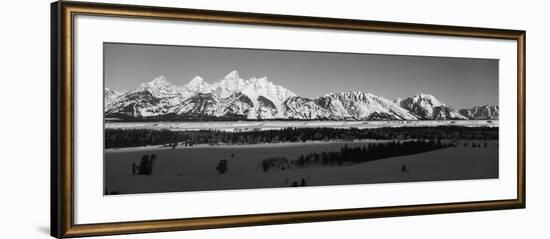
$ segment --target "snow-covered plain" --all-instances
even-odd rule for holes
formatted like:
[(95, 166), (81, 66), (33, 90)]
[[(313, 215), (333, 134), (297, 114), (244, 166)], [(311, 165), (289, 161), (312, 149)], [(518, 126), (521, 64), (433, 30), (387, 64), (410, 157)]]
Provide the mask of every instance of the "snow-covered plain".
[(498, 120), (424, 120), (405, 121), (402, 120), (398, 121), (226, 121), (204, 122), (105, 122), (105, 128), (110, 129), (120, 128), (123, 129), (157, 129), (180, 130), (204, 130), (213, 129), (223, 131), (238, 131), (261, 130), (269, 130), (295, 127), (298, 128), (308, 127), (313, 128), (320, 127), (343, 128), (371, 128), (394, 127), (412, 127), (435, 126), (454, 126), (477, 127), (498, 127)]
[[(345, 144), (349, 146), (363, 146), (372, 141), (316, 143), (289, 146), (283, 145), (256, 145), (252, 147), (228, 147), (220, 146), (169, 148), (148, 148), (141, 150), (135, 148), (111, 149), (105, 151), (105, 191), (111, 193), (115, 192), (120, 194), (217, 190), (262, 188), (289, 187), (295, 182), (300, 183), (303, 178), (307, 186), (318, 186), (356, 184), (430, 181), (445, 180), (486, 179), (498, 178), (498, 141), (460, 141), (458, 146), (424, 153), (390, 158), (344, 166), (315, 166), (307, 168), (292, 168), (285, 170), (272, 170), (264, 172), (259, 163), (266, 158), (284, 156), (290, 159), (296, 159), (299, 155), (312, 152), (337, 151)], [(132, 163), (138, 163), (144, 154), (157, 154), (152, 175), (132, 175)], [(228, 172), (220, 175), (216, 169), (217, 163), (223, 159), (228, 160)], [(482, 145), (487, 142), (487, 147), (471, 147), (472, 142)], [(407, 169), (405, 173), (400, 169), (404, 164)], [(464, 143), (469, 144), (465, 148)]]

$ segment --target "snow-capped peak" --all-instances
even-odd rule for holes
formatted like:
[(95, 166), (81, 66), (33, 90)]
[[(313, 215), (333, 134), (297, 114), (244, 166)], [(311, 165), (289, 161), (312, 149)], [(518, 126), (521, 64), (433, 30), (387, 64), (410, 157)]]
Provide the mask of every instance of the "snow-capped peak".
[(388, 119), (411, 120), (417, 119), (416, 117), (390, 100), (359, 90), (353, 90), (351, 91), (335, 93), (330, 93), (316, 101), (322, 106), (330, 110), (332, 117), (339, 119), (343, 118), (346, 119), (350, 118), (357, 119)]
[(167, 80), (165, 76), (161, 75), (162, 76), (157, 77), (151, 81), (146, 83), (141, 84), (141, 88), (138, 90), (145, 90), (149, 91), (152, 95), (159, 98), (168, 97), (173, 97), (178, 95), (177, 91), (177, 87)]
[(210, 86), (211, 90), (216, 93), (219, 97), (224, 98), (226, 98), (236, 93), (240, 92), (245, 85), (246, 84), (244, 80), (240, 78), (238, 73), (236, 70), (229, 73), (222, 79), (218, 82), (214, 83)]
[(424, 119), (436, 120), (453, 119), (467, 119), (463, 116), (450, 107), (447, 106), (432, 95), (428, 94), (421, 93), (411, 97), (398, 101), (393, 101), (400, 105), (403, 108), (418, 116), (419, 118)]
[(121, 95), (124, 93), (122, 93), (112, 89), (106, 88), (104, 88), (104, 104), (105, 108), (106, 108)]
[(252, 78), (246, 82), (247, 85), (251, 85), (254, 89), (259, 89), (270, 88), (273, 90), (277, 90), (277, 86), (275, 85), (271, 82), (267, 80), (267, 77), (256, 78), (254, 77)]
[(281, 86), (274, 84), (267, 79), (267, 77), (257, 78), (253, 77), (252, 79), (246, 81), (244, 86), (242, 88), (241, 92), (246, 95), (256, 103), (257, 99), (261, 96), (269, 100), (274, 103), (277, 109), (281, 112), (283, 107), (282, 105), (285, 100), (291, 97), (296, 96), (293, 92)]
[(441, 102), (431, 94), (419, 93), (421, 94), (417, 94), (413, 97), (413, 101), (417, 103), (431, 105), (431, 107), (440, 106), (445, 106), (445, 104)]
[(326, 97), (337, 98), (341, 99), (342, 100), (350, 99), (359, 100), (363, 100), (371, 98), (376, 98), (379, 96), (376, 96), (370, 93), (358, 90), (353, 90), (351, 91), (335, 93), (330, 93), (326, 95)]
[[(159, 116), (174, 113), (184, 118), (190, 116), (203, 115), (211, 117), (231, 117), (251, 119), (321, 119), (340, 120), (344, 119), (363, 120), (425, 120), (468, 119), (433, 96), (433, 95), (421, 93), (404, 99), (398, 98), (392, 101), (382, 97), (359, 90), (331, 93), (321, 97), (310, 99), (296, 95), (291, 91), (271, 81), (266, 77), (255, 77), (245, 80), (241, 78), (236, 70), (226, 75), (218, 81), (213, 83), (208, 83), (201, 76), (196, 76), (186, 84), (180, 87), (174, 85), (161, 75), (150, 81), (142, 84), (139, 88), (121, 93), (105, 88), (105, 111), (115, 115), (123, 114), (132, 117), (140, 117)], [(470, 118), (484, 118), (493, 119), (498, 118), (498, 106), (481, 106), (462, 110)]]
[(267, 79), (267, 77), (263, 77), (259, 78), (253, 77), (251, 80), (250, 78), (250, 82), (256, 84), (272, 84), (272, 82), (269, 82)]
[(268, 98), (267, 95), (271, 95), (275, 96), (276, 94), (279, 100), (283, 100), (291, 96), (295, 96), (295, 94), (289, 90), (282, 87), (274, 84), (265, 77), (257, 78), (253, 77), (252, 79), (245, 81), (246, 85), (243, 90), (254, 90)]
[(203, 84), (204, 83), (204, 79), (200, 76), (196, 76), (188, 83), (188, 85), (192, 85)]
[(195, 76), (190, 82), (185, 85), (186, 88), (190, 91), (196, 93), (204, 93), (206, 90), (207, 92), (210, 85), (209, 83), (205, 82), (203, 78), (199, 76)]
[(232, 71), (225, 76), (224, 79), (234, 81), (238, 81), (240, 79), (239, 74), (237, 70), (234, 70)]
[(104, 93), (106, 97), (108, 97), (117, 96), (121, 94), (122, 93), (115, 90), (108, 88), (104, 88)]
[(459, 113), (470, 119), (477, 119), (475, 120), (484, 119), (499, 119), (499, 106), (495, 105), (483, 105), (481, 106), (475, 106), (471, 108), (468, 108), (459, 110)]
[(142, 87), (147, 88), (156, 88), (165, 87), (169, 87), (173, 86), (172, 83), (167, 80), (165, 76), (161, 75), (162, 76), (159, 76), (154, 79), (153, 80), (146, 83), (141, 84)]

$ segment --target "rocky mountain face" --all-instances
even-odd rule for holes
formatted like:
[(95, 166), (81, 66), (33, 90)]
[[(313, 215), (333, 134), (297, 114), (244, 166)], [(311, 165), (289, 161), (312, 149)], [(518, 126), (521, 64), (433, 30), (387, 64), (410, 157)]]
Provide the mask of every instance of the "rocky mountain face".
[(104, 106), (105, 108), (117, 99), (117, 97), (121, 95), (122, 93), (119, 92), (108, 88), (105, 88), (104, 91)]
[(129, 120), (252, 120), (268, 119), (289, 120), (432, 120), (455, 119), (483, 119), (487, 118), (498, 119), (498, 105), (490, 108), (475, 107), (458, 112), (437, 100), (433, 95), (421, 94), (404, 99), (398, 99), (393, 101), (366, 92), (356, 91), (333, 93), (314, 99), (302, 97), (283, 87), (272, 83), (265, 77), (245, 80), (240, 77), (237, 71), (232, 71), (216, 83), (207, 83), (199, 75), (183, 86), (172, 85), (164, 76), (160, 76), (149, 82), (141, 84), (138, 88), (125, 92), (119, 92), (106, 88), (104, 92), (105, 102), (105, 117)]
[(459, 113), (469, 118), (470, 119), (482, 120), (497, 119), (499, 118), (499, 107), (494, 105), (485, 105), (481, 106), (475, 106), (471, 108), (459, 110)]
[(409, 112), (393, 102), (382, 97), (359, 91), (352, 91), (350, 92), (342, 92), (329, 94), (316, 100), (321, 107), (328, 110), (330, 119), (342, 119), (365, 120), (416, 120), (418, 118)]
[(398, 99), (394, 101), (394, 102), (410, 112), (415, 115), (420, 119), (435, 120), (460, 119), (464, 120), (468, 118), (460, 114), (456, 111), (450, 107), (441, 102), (432, 95), (426, 94), (417, 94), (417, 95), (403, 99)]

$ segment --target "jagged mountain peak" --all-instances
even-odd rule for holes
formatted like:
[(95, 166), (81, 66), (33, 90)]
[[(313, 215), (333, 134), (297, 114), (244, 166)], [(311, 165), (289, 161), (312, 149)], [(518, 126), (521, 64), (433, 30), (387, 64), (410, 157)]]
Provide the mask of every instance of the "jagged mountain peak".
[(108, 88), (104, 88), (104, 107), (107, 108), (113, 102), (121, 95), (124, 93)]
[(330, 93), (325, 96), (318, 99), (316, 101), (321, 107), (325, 108), (330, 112), (331, 118), (340, 119), (345, 119), (368, 120), (374, 119), (379, 120), (415, 120), (418, 118), (388, 99), (366, 92), (358, 90), (353, 90), (351, 91), (335, 93)]
[(398, 104), (403, 108), (409, 111), (414, 114), (421, 119), (435, 120), (458, 119), (468, 119), (462, 115), (452, 108), (447, 106), (443, 102), (439, 101), (436, 97), (430, 94), (420, 93), (410, 97), (396, 101), (398, 100), (393, 101)]
[(224, 98), (228, 97), (236, 93), (240, 93), (245, 84), (244, 80), (240, 78), (238, 73), (236, 70), (229, 73), (222, 79), (221, 80), (210, 85), (211, 90), (216, 93), (219, 97)]
[(106, 96), (119, 95), (122, 93), (120, 92), (119, 92), (113, 89), (108, 88), (104, 88), (104, 93)]
[[(451, 108), (447, 106), (431, 94), (421, 93), (404, 99), (398, 98), (393, 101), (361, 90), (354, 90), (332, 93), (316, 98), (308, 98), (300, 96), (285, 88), (272, 82), (266, 77), (255, 77), (245, 80), (241, 78), (236, 70), (229, 73), (215, 83), (208, 83), (200, 76), (196, 76), (186, 84), (180, 87), (173, 85), (162, 75), (148, 82), (141, 84), (140, 88), (121, 93), (105, 87), (105, 108), (106, 116), (115, 117), (136, 117), (140, 118), (153, 117), (160, 119), (166, 115), (170, 119), (192, 120), (211, 119), (234, 119), (238, 120), (249, 119), (342, 120), (431, 120), (468, 119)], [(498, 119), (498, 106), (485, 105), (462, 110), (469, 119)]]
[(150, 81), (146, 83), (142, 83), (140, 87), (136, 90), (139, 91), (146, 91), (150, 92), (153, 96), (158, 98), (173, 97), (177, 97), (178, 95), (178, 89), (180, 89), (167, 80), (165, 76), (161, 75)]
[(204, 79), (200, 76), (196, 76), (189, 82), (187, 83), (190, 84), (201, 84), (205, 83)]
[(499, 106), (495, 105), (482, 105), (480, 106), (475, 106), (471, 108), (468, 108), (459, 110), (460, 114), (461, 114), (467, 117), (467, 118), (476, 120), (499, 119)]
[(206, 82), (203, 78), (199, 76), (195, 76), (192, 80), (188, 82), (185, 86), (189, 91), (196, 93), (203, 93), (209, 88), (210, 84)]
[(420, 102), (424, 102), (431, 105), (432, 106), (445, 106), (445, 104), (437, 99), (436, 97), (430, 94), (423, 93), (419, 93), (412, 97), (413, 101), (420, 103)]
[(249, 80), (249, 83), (257, 85), (273, 85), (273, 83), (269, 81), (268, 81), (267, 77), (262, 77), (258, 78), (254, 77)]
[(238, 71), (235, 70), (225, 75), (225, 77), (216, 83), (213, 84), (221, 85), (229, 87), (238, 88), (242, 87), (245, 83), (245, 81), (241, 78), (240, 77)]
[(371, 93), (359, 90), (351, 90), (353, 91), (349, 91), (334, 93), (330, 93), (325, 96), (326, 97), (343, 99), (347, 99), (364, 100), (375, 98), (382, 98)]
[(141, 84), (142, 87), (147, 88), (154, 88), (165, 87), (169, 87), (173, 86), (173, 84), (167, 80), (165, 76), (163, 75), (161, 75), (146, 83)]
[(329, 93), (325, 95), (325, 97), (336, 96), (349, 96), (366, 95), (370, 95), (372, 96), (373, 94), (360, 90), (350, 90), (350, 91), (332, 92)]
[(225, 76), (224, 79), (234, 81), (238, 81), (240, 79), (239, 74), (237, 70), (234, 70), (232, 71)]

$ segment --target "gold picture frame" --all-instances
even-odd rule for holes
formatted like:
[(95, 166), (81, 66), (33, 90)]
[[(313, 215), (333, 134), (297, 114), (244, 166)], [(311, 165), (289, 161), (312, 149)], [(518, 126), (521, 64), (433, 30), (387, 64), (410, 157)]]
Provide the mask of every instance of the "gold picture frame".
[[(291, 223), (417, 215), (492, 210), (525, 208), (526, 193), (525, 186), (525, 79), (526, 74), (525, 57), (526, 31), (434, 25), (309, 17), (187, 9), (74, 2), (60, 1), (51, 4), (52, 37), (51, 56), (52, 107), (51, 181), (51, 235), (55, 237), (72, 237), (184, 230)], [(243, 215), (197, 218), (189, 218), (92, 224), (74, 224), (74, 161), (73, 154), (74, 110), (73, 71), (74, 19), (75, 15), (86, 15), (166, 20), (193, 21), (280, 26), (302, 28), (318, 28), (338, 30), (366, 31), (430, 35), (512, 40), (517, 42), (517, 174), (517, 195), (516, 199), (470, 202), (394, 206), (390, 207), (334, 209), (330, 210)]]

